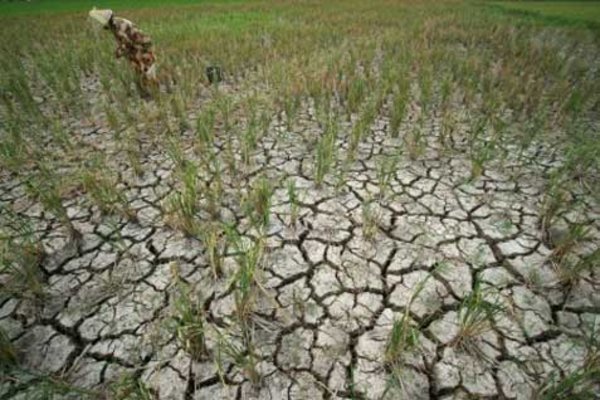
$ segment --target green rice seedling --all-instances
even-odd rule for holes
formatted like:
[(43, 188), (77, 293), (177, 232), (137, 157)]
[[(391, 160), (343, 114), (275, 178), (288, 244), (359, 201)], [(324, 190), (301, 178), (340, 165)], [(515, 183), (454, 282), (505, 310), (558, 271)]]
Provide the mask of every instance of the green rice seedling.
[(80, 175), (79, 179), (84, 190), (90, 197), (93, 202), (100, 210), (103, 214), (119, 214), (128, 219), (136, 219), (135, 212), (129, 206), (125, 196), (117, 187), (115, 178), (106, 174), (106, 168), (102, 167), (102, 163), (94, 163), (95, 165), (82, 171)]
[(131, 129), (126, 132), (123, 150), (125, 153), (127, 159), (134, 172), (138, 177), (143, 175), (144, 171), (142, 164), (142, 155), (138, 138), (136, 130)]
[(72, 150), (74, 146), (71, 141), (71, 137), (66, 131), (62, 125), (61, 121), (57, 119), (57, 120), (53, 121), (52, 126), (51, 133), (54, 140), (63, 150), (68, 151)]
[(495, 317), (506, 310), (498, 301), (490, 301), (486, 300), (486, 291), (482, 289), (480, 281), (476, 280), (472, 291), (463, 300), (460, 305), (458, 312), (458, 324), (459, 326), (458, 333), (451, 344), (466, 351), (478, 350), (472, 341), (476, 338), (492, 329), (491, 323)]
[(414, 302), (419, 296), (424, 289), (427, 282), (434, 275), (428, 274), (425, 278), (418, 282), (406, 306), (402, 315), (399, 319), (395, 319), (386, 345), (384, 357), (385, 363), (389, 366), (395, 366), (401, 363), (403, 355), (415, 349), (418, 344), (419, 328), (412, 325), (410, 315), (410, 310)]
[(270, 111), (266, 110), (262, 110), (260, 114), (258, 121), (259, 130), (262, 138), (263, 137), (268, 133), (272, 118), (270, 114)]
[(453, 91), (453, 84), (451, 74), (447, 73), (443, 77), (440, 89), (440, 105), (443, 111), (448, 109), (452, 91)]
[(593, 321), (590, 321), (584, 325), (586, 325), (586, 332), (590, 332), (584, 334), (582, 340), (584, 346), (586, 350), (586, 354), (584, 362), (584, 368), (589, 369), (600, 368), (600, 326), (599, 322), (598, 317), (595, 317)]
[(31, 151), (30, 146), (24, 139), (21, 133), (21, 129), (19, 123), (13, 122), (11, 123), (6, 123), (6, 133), (0, 141), (0, 165), (6, 168), (7, 170), (17, 172), (21, 171), (23, 165), (28, 163)]
[(203, 230), (199, 232), (200, 239), (203, 244), (215, 279), (219, 278), (223, 275), (222, 266), (223, 255), (225, 244), (224, 237), (225, 233), (219, 223), (214, 221), (208, 223)]
[(295, 120), (297, 119), (297, 115), (301, 105), (301, 98), (299, 95), (291, 93), (285, 96), (283, 101), (286, 118), (286, 128), (289, 133), (293, 130)]
[(164, 208), (166, 215), (167, 223), (175, 229), (179, 229), (186, 234), (192, 236), (196, 235), (198, 228), (195, 215), (198, 210), (198, 172), (196, 164), (186, 161), (180, 175), (182, 187), (166, 199), (166, 204)]
[(321, 101), (316, 105), (315, 110), (315, 118), (318, 125), (321, 129), (326, 130), (332, 116), (332, 106), (331, 99), (332, 97), (330, 91), (325, 91), (321, 96)]
[(258, 142), (259, 127), (258, 122), (259, 122), (254, 111), (248, 122), (247, 126), (244, 130), (241, 140), (241, 149), (242, 161), (246, 166), (250, 165), (251, 157), (252, 153), (256, 150)]
[(259, 386), (261, 378), (257, 365), (259, 360), (252, 345), (248, 346), (249, 342), (244, 345), (238, 344), (231, 339), (220, 334), (217, 346), (217, 362), (219, 374), (224, 381), (224, 365), (225, 357), (229, 358), (231, 362), (241, 370), (246, 377), (255, 387)]
[(0, 327), (0, 371), (5, 370), (17, 364), (17, 354), (16, 350), (14, 346), (3, 329)]
[(111, 400), (158, 400), (158, 396), (138, 377), (134, 374), (129, 373), (122, 376), (116, 381), (112, 383), (108, 386), (108, 395)]
[(215, 110), (211, 107), (206, 107), (197, 119), (196, 124), (195, 147), (197, 155), (204, 158), (206, 154), (212, 154), (212, 148), (214, 144), (215, 113)]
[(374, 95), (373, 97), (369, 99), (362, 112), (359, 118), (354, 125), (351, 131), (348, 155), (348, 160), (353, 160), (359, 145), (364, 136), (370, 132), (370, 128), (376, 117), (376, 99)]
[(557, 243), (553, 243), (554, 247), (551, 256), (554, 263), (559, 264), (564, 260), (566, 256), (572, 252), (580, 243), (586, 240), (590, 231), (590, 228), (582, 224), (572, 224), (565, 235), (559, 239)]
[(40, 265), (45, 255), (43, 248), (35, 236), (31, 223), (26, 219), (3, 206), (0, 210), (0, 252), (0, 275), (5, 275), (9, 278), (0, 286), (1, 291), (7, 292), (17, 296), (24, 296), (31, 293), (35, 298), (42, 298), (45, 293), (43, 284), (44, 278)]
[(338, 131), (338, 125), (335, 117), (329, 116), (327, 124), (326, 124), (324, 133), (317, 143), (315, 159), (315, 183), (319, 188), (322, 184), (326, 174), (330, 171), (335, 161), (336, 155), (336, 142)]
[(404, 119), (406, 112), (408, 101), (408, 87), (402, 82), (399, 88), (393, 96), (390, 114), (389, 132), (391, 137), (395, 138), (399, 136), (400, 126)]
[(598, 382), (600, 382), (600, 360), (595, 360), (594, 362), (573, 370), (563, 375), (557, 372), (553, 372), (534, 392), (532, 398), (536, 400), (590, 400), (598, 398)]
[(104, 106), (104, 110), (106, 117), (107, 123), (112, 132), (115, 139), (118, 140), (120, 139), (121, 125), (118, 114), (111, 104), (107, 104)]
[(488, 122), (485, 116), (478, 115), (476, 116), (471, 115), (471, 124), (468, 137), (469, 153), (471, 161), (471, 178), (474, 179), (478, 177), (482, 174), (484, 164), (490, 155), (490, 151), (493, 151), (493, 148), (488, 147), (485, 139), (484, 138)]
[(180, 93), (173, 97), (171, 102), (173, 113), (178, 122), (178, 126), (180, 133), (191, 127), (187, 115), (186, 107), (186, 103), (184, 98)]
[(569, 188), (569, 182), (563, 178), (562, 171), (557, 171), (551, 175), (542, 199), (540, 214), (540, 224), (543, 232), (547, 232), (550, 227), (554, 224), (555, 220), (563, 209), (568, 204), (569, 196), (568, 190)]
[(234, 106), (233, 100), (228, 96), (223, 95), (219, 95), (219, 96), (216, 102), (222, 123), (224, 132), (229, 132), (231, 129), (231, 117), (233, 112)]
[(387, 365), (393, 366), (397, 365), (402, 356), (415, 349), (418, 344), (419, 336), (418, 328), (412, 325), (408, 312), (405, 312), (401, 318), (394, 320), (391, 331), (386, 344), (384, 360)]
[(287, 183), (287, 190), (288, 198), (290, 205), (290, 225), (295, 226), (297, 221), (299, 209), (298, 195), (295, 180), (289, 179)]
[(539, 134), (546, 131), (546, 126), (548, 122), (547, 110), (548, 109), (544, 108), (534, 113), (534, 115), (526, 120), (522, 125), (523, 125), (522, 133), (519, 138), (520, 158), (521, 158), (524, 152), (531, 148), (531, 146), (534, 141)]
[(213, 220), (218, 220), (220, 213), (221, 201), (223, 194), (223, 182), (220, 162), (217, 157), (213, 157), (211, 162), (210, 171), (213, 177), (205, 183), (204, 191), (206, 202), (206, 210)]
[(169, 157), (173, 163), (175, 167), (175, 169), (181, 173), (185, 170), (186, 164), (186, 158), (182, 148), (180, 139), (176, 137), (172, 137), (168, 140), (167, 147), (167, 153)]
[(413, 324), (410, 317), (410, 310), (413, 304), (425, 287), (426, 283), (434, 275), (428, 274), (425, 278), (418, 282), (413, 291), (409, 300), (404, 309), (404, 311), (400, 317), (394, 320), (391, 331), (387, 340), (383, 357), (384, 363), (390, 374), (390, 379), (388, 385), (385, 390), (385, 393), (389, 392), (394, 386), (403, 387), (401, 372), (405, 356), (417, 349), (419, 345), (419, 327)]
[(454, 135), (457, 130), (458, 121), (456, 120), (455, 113), (447, 107), (442, 110), (440, 132), (439, 137), (439, 141), (441, 145), (444, 150), (448, 149), (448, 146), (454, 142)]
[(238, 168), (236, 160), (236, 156), (233, 144), (234, 141), (232, 137), (239, 136), (234, 133), (228, 130), (230, 137), (226, 140), (223, 154), (223, 158), (228, 172), (230, 176), (238, 176)]
[(265, 248), (264, 238), (259, 238), (253, 241), (242, 237), (234, 227), (227, 227), (226, 231), (228, 242), (232, 245), (238, 269), (234, 276), (234, 285), (235, 289), (234, 294), (238, 320), (242, 322), (247, 321), (253, 311), (256, 294), (258, 274), (260, 269)]
[(85, 399), (94, 400), (102, 397), (104, 394), (99, 391), (86, 389), (70, 384), (62, 374), (49, 374), (29, 369), (24, 368), (18, 365), (14, 365), (4, 369), (2, 378), (3, 382), (10, 382), (14, 388), (19, 388), (19, 396), (28, 400), (40, 400), (57, 399), (74, 400)]
[(336, 193), (340, 193), (345, 186), (347, 182), (347, 176), (348, 170), (350, 166), (351, 161), (347, 159), (342, 159), (344, 160), (340, 160), (338, 167), (335, 171), (335, 186), (334, 186)]
[(368, 240), (373, 240), (379, 228), (379, 223), (381, 218), (379, 213), (373, 208), (373, 204), (371, 200), (363, 201), (362, 208), (362, 228), (363, 236)]
[(68, 230), (70, 237), (75, 239), (80, 236), (69, 217), (66, 209), (62, 202), (61, 189), (59, 179), (43, 161), (37, 163), (38, 170), (36, 174), (26, 181), (27, 190), (33, 198), (41, 202), (44, 208), (55, 216)]
[(170, 326), (182, 348), (195, 360), (200, 361), (207, 353), (205, 338), (205, 319), (203, 307), (201, 299), (197, 292), (192, 289), (188, 284), (178, 278), (175, 288), (176, 292), (173, 299), (174, 313), (172, 317)]
[(399, 161), (399, 155), (392, 156), (382, 156), (376, 166), (377, 179), (379, 190), (378, 194), (380, 199), (385, 198), (392, 180), (395, 175)]
[(600, 263), (600, 249), (596, 249), (591, 253), (581, 257), (574, 262), (570, 260), (564, 259), (559, 263), (555, 263), (560, 281), (565, 286), (571, 287), (579, 281), (586, 273), (594, 270)]
[(477, 179), (482, 175), (484, 170), (485, 164), (493, 158), (497, 151), (497, 147), (494, 140), (486, 141), (482, 140), (476, 145), (471, 149), (470, 159), (471, 157), (471, 179)]
[(271, 198), (273, 194), (273, 189), (268, 179), (264, 176), (262, 176), (252, 184), (251, 190), (250, 190), (244, 203), (245, 212), (253, 226), (259, 229), (263, 229), (268, 226), (270, 219)]
[(432, 73), (428, 67), (422, 68), (418, 76), (419, 85), (420, 91), (420, 104), (423, 111), (426, 114), (429, 110), (429, 104), (431, 100), (432, 96), (433, 89), (432, 78)]
[(412, 129), (404, 139), (404, 144), (408, 153), (410, 159), (415, 160), (419, 158), (423, 153), (425, 149), (425, 145), (423, 135), (424, 126), (423, 128), (424, 121), (421, 117), (418, 122), (414, 126)]
[(349, 86), (347, 101), (347, 106), (348, 116), (358, 112), (360, 106), (364, 99), (367, 92), (367, 83), (363, 78), (359, 77), (355, 77), (351, 82)]

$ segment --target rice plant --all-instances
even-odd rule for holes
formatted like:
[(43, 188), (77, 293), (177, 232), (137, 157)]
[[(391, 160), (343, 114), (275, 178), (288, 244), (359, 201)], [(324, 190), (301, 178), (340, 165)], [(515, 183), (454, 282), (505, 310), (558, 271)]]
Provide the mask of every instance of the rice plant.
[(600, 249), (596, 249), (591, 253), (578, 258), (577, 261), (567, 261), (563, 260), (558, 266), (558, 273), (560, 282), (567, 286), (571, 286), (573, 285), (588, 273), (593, 271), (600, 263)]
[(130, 166), (131, 166), (136, 176), (142, 176), (144, 172), (142, 161), (143, 156), (140, 148), (141, 146), (135, 129), (129, 129), (126, 133), (123, 143), (124, 144), (123, 149)]
[(424, 127), (424, 120), (422, 115), (417, 122), (404, 138), (404, 145), (411, 160), (415, 160), (419, 158), (423, 154), (425, 150)]
[(374, 239), (379, 229), (379, 225), (381, 217), (379, 213), (373, 206), (373, 202), (370, 200), (365, 200), (362, 205), (362, 232), (365, 239), (370, 240)]
[(187, 161), (179, 139), (180, 138), (174, 137), (169, 137), (167, 144), (167, 153), (169, 157), (173, 163), (177, 171), (182, 171), (185, 169)]
[(16, 350), (14, 346), (3, 329), (0, 327), (0, 371), (5, 370), (17, 364), (17, 354)]
[(349, 115), (356, 113), (365, 97), (367, 92), (367, 84), (364, 79), (360, 77), (357, 77), (351, 81), (348, 92), (347, 103), (347, 108)]
[(220, 334), (218, 338), (216, 361), (221, 379), (224, 380), (224, 362), (226, 358), (242, 371), (244, 375), (255, 388), (259, 386), (261, 378), (257, 365), (259, 360), (252, 345), (248, 346), (248, 343), (245, 344), (241, 344), (233, 338)]
[(212, 157), (208, 169), (211, 178), (205, 182), (203, 193), (204, 191), (205, 200), (204, 204), (206, 209), (212, 220), (217, 221), (219, 218), (222, 201), (222, 197), (224, 193), (224, 186), (220, 161), (218, 157)]
[(391, 331), (387, 339), (383, 358), (386, 369), (388, 371), (390, 379), (384, 393), (389, 392), (394, 386), (398, 386), (403, 390), (404, 385), (402, 377), (402, 369), (407, 356), (419, 348), (419, 326), (414, 324), (410, 316), (410, 310), (412, 305), (424, 289), (426, 284), (433, 275), (429, 273), (425, 278), (418, 282), (413, 291), (400, 317), (395, 319), (392, 325)]
[(295, 180), (289, 179), (287, 183), (287, 191), (288, 199), (290, 206), (290, 225), (295, 226), (297, 221), (299, 209), (298, 195)]
[(253, 226), (260, 230), (264, 229), (268, 226), (270, 219), (271, 198), (273, 193), (273, 188), (268, 179), (264, 175), (253, 182), (252, 186), (244, 202), (245, 213), (248, 217)]
[(257, 118), (256, 111), (252, 109), (247, 125), (243, 131), (243, 134), (241, 138), (241, 152), (242, 162), (246, 165), (250, 165), (251, 160), (253, 152), (256, 150), (258, 144), (259, 126), (259, 121)]
[(198, 180), (197, 175), (198, 173), (196, 164), (186, 161), (180, 174), (181, 184), (181, 188), (167, 198), (164, 207), (167, 223), (175, 229), (179, 229), (188, 235), (195, 236), (197, 232), (198, 227), (195, 215), (198, 210)]
[[(102, 397), (106, 394), (98, 390), (91, 390), (76, 386), (69, 383), (66, 377), (60, 374), (50, 374), (22, 367), (17, 365), (4, 370), (2, 378), (5, 382), (10, 382), (12, 388), (17, 389), (17, 396), (31, 400), (65, 399), (66, 400), (94, 400)], [(121, 400), (131, 399), (122, 397)]]
[(540, 222), (542, 232), (547, 232), (554, 223), (560, 213), (568, 203), (569, 197), (568, 188), (569, 190), (569, 183), (563, 179), (562, 175), (558, 170), (552, 174), (548, 183), (542, 199), (540, 214), (541, 221)]
[(29, 193), (34, 199), (39, 200), (46, 210), (55, 215), (59, 222), (67, 228), (71, 238), (75, 239), (79, 237), (79, 232), (77, 231), (68, 215), (66, 208), (63, 204), (61, 193), (61, 184), (59, 178), (51, 172), (50, 167), (43, 162), (39, 162), (37, 166), (39, 170), (30, 179), (25, 182)]
[(135, 212), (129, 207), (127, 199), (122, 191), (119, 190), (116, 179), (107, 173), (106, 165), (105, 167), (102, 162), (94, 162), (92, 166), (81, 171), (79, 179), (84, 190), (90, 197), (93, 202), (100, 210), (103, 214), (118, 214), (123, 216), (128, 219), (136, 219)]
[(241, 236), (234, 227), (227, 227), (226, 232), (228, 240), (232, 247), (238, 268), (233, 278), (234, 293), (237, 315), (239, 321), (247, 321), (253, 311), (258, 289), (258, 278), (265, 249), (264, 237), (253, 240)]
[(551, 256), (552, 260), (559, 265), (564, 260), (566, 256), (573, 252), (577, 246), (587, 239), (589, 233), (591, 228), (583, 224), (572, 224), (569, 228), (565, 235), (557, 240), (555, 243), (552, 243), (554, 247)]
[(113, 400), (158, 400), (158, 395), (152, 390), (137, 376), (131, 373), (128, 373), (123, 375), (117, 380), (108, 385), (108, 397)]
[(73, 145), (71, 141), (71, 136), (69, 136), (62, 124), (60, 120), (57, 119), (52, 123), (51, 132), (53, 138), (56, 143), (65, 151), (69, 151), (73, 150)]
[(325, 126), (325, 131), (317, 143), (315, 159), (315, 182), (318, 187), (321, 186), (326, 175), (334, 165), (336, 156), (336, 142), (338, 130), (338, 125), (336, 117), (330, 115), (327, 118), (327, 122)]
[(4, 292), (10, 293), (16, 296), (23, 296), (32, 295), (36, 298), (42, 298), (45, 294), (44, 284), (45, 276), (39, 265), (45, 256), (44, 248), (37, 239), (30, 221), (7, 208), (3, 207), (0, 210), (0, 217), (2, 222), (0, 230), (0, 274), (7, 277), (1, 284), (0, 289)]
[(492, 329), (491, 324), (496, 316), (506, 311), (505, 308), (498, 300), (487, 300), (490, 291), (482, 289), (480, 280), (476, 280), (472, 290), (467, 296), (465, 296), (458, 309), (458, 333), (451, 344), (468, 352), (474, 351), (477, 352), (477, 348), (473, 341), (478, 337)]
[(376, 174), (379, 191), (378, 195), (380, 199), (385, 198), (389, 190), (392, 181), (395, 175), (399, 161), (398, 154), (393, 156), (382, 156), (379, 160), (376, 166)]
[(301, 105), (301, 99), (300, 95), (290, 93), (286, 94), (283, 101), (286, 118), (285, 123), (286, 121), (286, 128), (288, 132), (291, 132), (293, 129), (295, 121)]
[(397, 92), (393, 95), (390, 116), (389, 132), (391, 137), (395, 138), (399, 136), (400, 127), (405, 117), (408, 101), (408, 87), (402, 82)]
[(225, 233), (221, 225), (217, 222), (213, 221), (206, 224), (204, 229), (199, 232), (199, 237), (204, 246), (208, 259), (209, 264), (213, 272), (214, 279), (220, 278), (223, 273), (222, 268), (223, 258), (223, 254), (226, 246), (225, 241)]
[(376, 113), (377, 97), (373, 96), (368, 99), (362, 111), (354, 125), (350, 133), (348, 154), (347, 158), (350, 160), (354, 159), (358, 147), (362, 140), (370, 131), (372, 125), (377, 115)]
[(21, 136), (17, 127), (7, 124), (7, 134), (3, 135), (2, 141), (0, 141), (0, 165), (8, 171), (20, 171), (20, 168), (28, 162), (31, 151), (30, 146)]
[(537, 387), (534, 389), (532, 398), (536, 400), (569, 400), (573, 399), (580, 400), (594, 399), (598, 397), (600, 390), (599, 384), (600, 380), (600, 342), (598, 336), (597, 319), (591, 322), (589, 335), (587, 333), (581, 338), (575, 338), (576, 341), (583, 342), (586, 352), (583, 363), (575, 368), (570, 367), (568, 372), (554, 371)]
[(479, 139), (478, 143), (473, 145), (470, 156), (471, 160), (471, 179), (477, 179), (483, 174), (485, 166), (488, 162), (496, 156), (497, 148), (496, 144), (494, 140), (487, 140)]
[(197, 119), (196, 123), (195, 146), (197, 155), (204, 158), (206, 153), (212, 153), (212, 148), (214, 144), (215, 114), (215, 110), (211, 107), (206, 107)]
[(170, 324), (171, 329), (174, 333), (181, 347), (195, 360), (201, 360), (207, 353), (205, 338), (205, 319), (203, 307), (201, 299), (199, 295), (191, 286), (179, 279), (178, 279), (175, 286), (175, 292), (173, 295), (173, 300), (174, 314), (171, 319)]

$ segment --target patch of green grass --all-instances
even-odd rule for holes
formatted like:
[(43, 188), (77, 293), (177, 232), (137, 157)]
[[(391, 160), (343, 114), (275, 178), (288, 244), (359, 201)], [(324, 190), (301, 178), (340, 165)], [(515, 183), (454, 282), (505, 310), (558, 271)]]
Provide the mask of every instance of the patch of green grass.
[(5, 332), (0, 327), (0, 371), (6, 368), (9, 368), (17, 363), (17, 355), (16, 350)]
[(493, 2), (494, 5), (512, 14), (516, 14), (549, 24), (570, 25), (586, 25), (600, 29), (600, 2), (596, 1), (505, 1), (503, 2)]
[(94, 7), (100, 8), (127, 9), (187, 6), (200, 4), (231, 3), (240, 2), (240, 0), (170, 0), (167, 2), (163, 0), (103, 0), (99, 1), (93, 0), (32, 0), (28, 1), (8, 1), (0, 3), (0, 15), (28, 15), (87, 11)]
[(193, 288), (179, 278), (175, 287), (176, 291), (173, 303), (174, 309), (174, 314), (171, 321), (171, 328), (174, 332), (180, 345), (188, 352), (193, 359), (200, 360), (206, 353), (204, 312), (200, 297)]

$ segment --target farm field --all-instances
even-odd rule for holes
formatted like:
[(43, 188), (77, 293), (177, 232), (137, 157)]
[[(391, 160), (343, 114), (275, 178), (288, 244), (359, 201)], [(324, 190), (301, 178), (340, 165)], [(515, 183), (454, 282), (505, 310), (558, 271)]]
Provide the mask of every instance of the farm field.
[[(87, 17), (90, 1), (0, 2), (0, 306), (0, 400), (61, 399), (156, 400), (261, 399), (589, 399), (600, 398), (600, 39), (595, 24), (574, 24), (500, 11), (512, 7), (529, 10), (532, 2), (507, 3), (435, 2), (406, 0), (260, 1), (97, 2), (134, 22), (153, 39), (162, 85), (150, 98), (141, 96), (127, 61), (115, 59), (115, 39)], [(535, 7), (597, 22), (590, 2), (538, 2)], [(223, 69), (223, 82), (210, 84), (204, 71), (212, 65)]]
[(509, 1), (494, 3), (508, 10), (527, 13), (544, 18), (548, 18), (548, 21), (561, 22), (565, 24), (589, 23), (596, 24), (596, 28), (600, 22), (600, 2), (596, 1)]

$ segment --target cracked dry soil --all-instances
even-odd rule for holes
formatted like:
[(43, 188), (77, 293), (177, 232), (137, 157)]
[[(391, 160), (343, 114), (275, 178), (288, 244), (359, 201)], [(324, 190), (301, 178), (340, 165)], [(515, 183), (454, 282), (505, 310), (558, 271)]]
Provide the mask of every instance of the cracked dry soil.
[[(236, 311), (230, 280), (236, 265), (230, 248), (224, 258), (224, 277), (214, 280), (202, 243), (166, 226), (160, 204), (175, 187), (172, 163), (164, 151), (150, 149), (139, 178), (119, 155), (108, 130), (94, 127), (81, 131), (82, 141), (98, 144), (120, 176), (121, 186), (137, 216), (137, 223), (103, 215), (80, 195), (68, 201), (68, 215), (82, 236), (78, 247), (70, 241), (56, 219), (26, 198), (23, 183), (4, 175), (0, 186), (1, 200), (33, 219), (48, 255), (42, 263), (48, 295), (41, 301), (6, 297), (0, 304), (0, 324), (20, 353), (24, 365), (51, 374), (65, 374), (71, 384), (96, 390), (127, 372), (134, 373), (162, 400), (241, 399), (397, 398), (418, 399), (490, 398), (529, 399), (537, 386), (556, 373), (565, 374), (582, 366), (587, 352), (581, 339), (593, 333), (600, 308), (600, 284), (593, 270), (570, 287), (562, 286), (551, 258), (552, 250), (540, 230), (540, 208), (545, 174), (560, 161), (542, 146), (532, 149), (525, 162), (514, 159), (488, 166), (481, 177), (469, 182), (470, 162), (459, 152), (447, 155), (438, 147), (439, 121), (436, 116), (426, 123), (427, 151), (416, 161), (402, 154), (392, 175), (387, 193), (380, 196), (376, 167), (383, 156), (401, 154), (402, 140), (388, 137), (386, 117), (379, 117), (362, 143), (341, 184), (329, 175), (321, 187), (315, 186), (311, 138), (321, 135), (310, 107), (305, 105), (292, 133), (275, 120), (253, 156), (253, 167), (234, 179), (226, 176), (221, 217), (236, 224), (241, 233), (253, 235), (235, 194), (235, 186), (247, 187), (261, 174), (278, 183), (294, 180), (299, 192), (298, 220), (291, 224), (290, 203), (283, 183), (274, 189), (267, 235), (267, 249), (259, 277), (262, 287), (253, 316), (260, 385), (253, 385), (239, 367), (226, 357), (219, 372), (216, 361), (216, 338), (207, 337), (208, 356), (198, 361), (189, 356), (166, 325), (173, 312), (173, 270), (201, 295), (207, 323), (226, 332)], [(494, 316), (488, 329), (473, 339), (470, 352), (456, 345), (460, 305), (477, 281), (503, 305), (504, 312)], [(418, 347), (404, 358), (398, 372), (402, 385), (393, 385), (383, 356), (393, 323), (409, 307), (410, 320), (419, 329)], [(576, 250), (583, 255), (598, 247), (600, 223), (598, 205), (584, 200), (578, 209), (561, 217), (587, 224), (592, 239)], [(5, 382), (0, 388), (2, 399), (28, 399), (27, 385)], [(377, 226), (373, 238), (365, 238), (363, 203), (371, 200)], [(190, 132), (183, 132), (181, 142), (188, 158), (194, 160)], [(342, 134), (336, 145), (342, 155), (349, 146)], [(410, 299), (420, 281), (425, 286), (411, 304)], [(217, 135), (216, 149), (223, 150), (225, 138)], [(350, 122), (343, 122), (341, 131), (350, 129)]]

